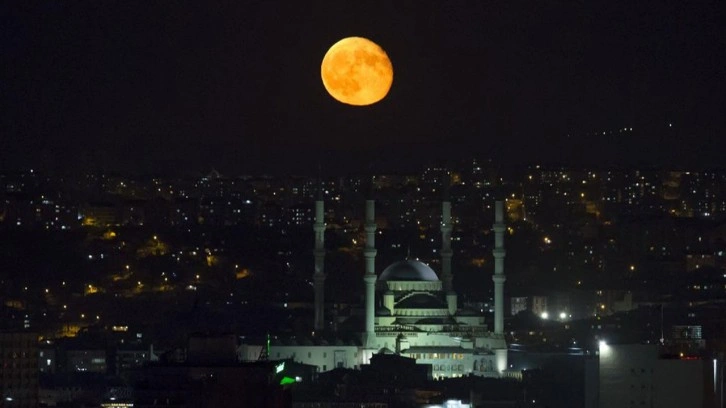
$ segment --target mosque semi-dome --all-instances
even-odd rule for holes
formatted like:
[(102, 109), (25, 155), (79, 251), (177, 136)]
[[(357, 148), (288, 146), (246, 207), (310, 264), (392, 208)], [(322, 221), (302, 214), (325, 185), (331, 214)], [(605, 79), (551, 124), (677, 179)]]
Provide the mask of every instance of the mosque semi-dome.
[(415, 260), (403, 260), (390, 265), (382, 272), (379, 278), (380, 281), (439, 281), (438, 276), (429, 266), (422, 262)]

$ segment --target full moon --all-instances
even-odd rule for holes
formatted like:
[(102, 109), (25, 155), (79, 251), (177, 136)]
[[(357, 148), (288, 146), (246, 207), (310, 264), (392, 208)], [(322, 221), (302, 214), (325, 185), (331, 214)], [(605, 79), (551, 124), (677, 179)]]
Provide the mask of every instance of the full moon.
[(323, 84), (329, 94), (338, 101), (349, 105), (362, 106), (374, 104), (384, 98), (389, 91), (393, 80), (393, 70), (391, 62), (386, 53), (379, 45), (365, 38), (359, 37), (349, 37), (341, 40), (332, 45), (325, 55), (321, 65), (321, 75)]

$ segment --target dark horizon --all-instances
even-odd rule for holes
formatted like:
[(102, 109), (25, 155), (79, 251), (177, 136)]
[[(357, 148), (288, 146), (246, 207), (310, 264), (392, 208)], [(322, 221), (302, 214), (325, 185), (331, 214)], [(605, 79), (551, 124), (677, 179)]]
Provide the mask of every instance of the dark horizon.
[[(461, 4), (431, 2), (307, 5), (248, 1), (217, 9), (206, 4), (118, 3), (67, 3), (46, 1), (32, 4), (16, 3), (0, 13), (3, 28), (0, 42), (6, 62), (0, 71), (0, 131), (3, 135), (0, 171), (40, 168), (58, 172), (96, 170), (127, 173), (205, 173), (213, 168), (228, 174), (316, 173), (319, 162), (333, 173), (366, 172), (362, 167), (412, 169), (424, 162), (486, 157), (514, 166), (529, 163), (560, 163), (564, 165), (709, 167), (721, 165), (726, 121), (721, 111), (726, 104), (726, 27), (720, 23), (725, 15), (722, 2), (704, 2), (694, 6), (674, 1), (656, 2)], [(319, 64), (329, 45), (348, 35), (365, 36), (382, 45), (394, 64), (394, 81), (390, 94), (379, 103), (362, 109), (339, 104), (326, 94), (319, 77)], [(633, 133), (616, 133), (621, 128), (634, 128)]]

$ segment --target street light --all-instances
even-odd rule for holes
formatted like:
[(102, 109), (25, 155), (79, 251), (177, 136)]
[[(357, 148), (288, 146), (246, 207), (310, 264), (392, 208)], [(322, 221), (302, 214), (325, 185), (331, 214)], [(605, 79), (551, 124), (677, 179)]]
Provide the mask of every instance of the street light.
[(610, 347), (605, 340), (601, 340), (598, 342), (599, 348), (599, 353), (600, 357), (607, 357), (610, 353), (611, 349)]

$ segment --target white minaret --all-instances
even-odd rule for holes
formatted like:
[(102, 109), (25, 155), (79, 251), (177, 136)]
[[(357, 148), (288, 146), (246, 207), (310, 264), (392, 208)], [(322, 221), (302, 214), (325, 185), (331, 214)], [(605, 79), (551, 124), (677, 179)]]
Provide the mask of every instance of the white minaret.
[(447, 193), (442, 204), (442, 213), (441, 230), (442, 238), (441, 257), (443, 289), (446, 293), (453, 291), (453, 278), (451, 270), (451, 260), (452, 256), (451, 239), (452, 228), (451, 221), (451, 202), (450, 202)]
[(494, 285), (494, 333), (502, 336), (504, 327), (503, 322), (504, 303), (503, 292), (504, 283), (506, 279), (504, 273), (504, 259), (505, 255), (504, 242), (504, 233), (505, 229), (504, 218), (504, 202), (498, 199), (495, 203), (495, 221), (493, 226), (493, 230), (495, 234), (495, 245), (493, 251), (494, 263), (494, 273), (493, 277)]
[(365, 284), (365, 331), (364, 346), (367, 348), (373, 348), (375, 341), (374, 319), (375, 307), (375, 285), (377, 278), (375, 272), (375, 257), (377, 252), (375, 248), (375, 234), (376, 230), (375, 215), (375, 202), (372, 198), (372, 191), (371, 196), (366, 200), (365, 217), (365, 223), (366, 243), (364, 252), (365, 262), (365, 274), (363, 279)]
[(313, 276), (314, 286), (314, 330), (319, 331), (323, 330), (325, 325), (324, 320), (324, 284), (325, 280), (324, 267), (325, 250), (324, 241), (325, 228), (323, 192), (322, 185), (319, 188), (317, 197), (315, 203), (315, 220), (313, 226), (315, 238), (314, 256), (315, 268)]
[(442, 239), (441, 258), (443, 287), (446, 297), (449, 314), (454, 315), (457, 309), (457, 296), (453, 289), (453, 277), (451, 267), (451, 260), (453, 252), (451, 246), (451, 236), (453, 228), (451, 222), (451, 204), (448, 191), (448, 183), (445, 183), (444, 190), (444, 198), (442, 204), (442, 214), (441, 229)]

